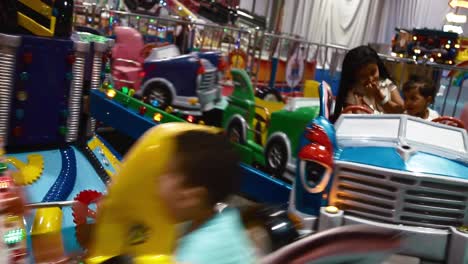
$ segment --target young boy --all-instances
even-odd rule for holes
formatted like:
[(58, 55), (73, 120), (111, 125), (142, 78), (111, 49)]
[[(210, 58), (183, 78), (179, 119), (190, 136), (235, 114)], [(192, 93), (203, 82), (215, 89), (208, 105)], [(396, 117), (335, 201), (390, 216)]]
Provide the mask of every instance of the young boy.
[(172, 215), (178, 222), (188, 224), (184, 234), (179, 240), (176, 251), (176, 261), (181, 263), (194, 264), (216, 263), (221, 264), (247, 264), (255, 262), (253, 249), (242, 224), (238, 211), (232, 208), (226, 209), (219, 213), (215, 209), (216, 204), (223, 201), (230, 195), (238, 192), (240, 183), (239, 158), (228, 141), (224, 136), (211, 134), (199, 131), (188, 131), (176, 137), (177, 145), (175, 155), (175, 160), (169, 167), (167, 173), (161, 176), (159, 192), (162, 200)]
[(429, 80), (419, 76), (413, 76), (403, 85), (403, 90), (405, 102), (406, 114), (422, 118), (430, 121), (440, 116), (436, 111), (429, 108), (429, 106), (433, 101), (435, 91), (434, 87)]

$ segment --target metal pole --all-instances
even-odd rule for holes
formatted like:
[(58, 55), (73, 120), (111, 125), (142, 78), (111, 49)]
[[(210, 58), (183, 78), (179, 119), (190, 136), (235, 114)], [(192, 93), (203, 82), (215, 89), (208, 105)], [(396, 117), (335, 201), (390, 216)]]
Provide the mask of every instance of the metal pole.
[(290, 33), (294, 32), (294, 29), (296, 21), (299, 5), (298, 2), (300, 1), (294, 1), (294, 12), (292, 13), (292, 17), (293, 17), (290, 29), (288, 33)]
[(26, 204), (25, 207), (29, 209), (45, 208), (50, 207), (60, 207), (60, 208), (64, 207), (68, 207), (72, 206), (77, 202), (75, 201), (62, 201), (60, 202), (46, 202), (36, 203)]
[(403, 83), (404, 74), (405, 70), (407, 64), (405, 62), (401, 62), (402, 67), (401, 70), (400, 77), (400, 81), (398, 87), (400, 91), (401, 91)]
[(304, 58), (305, 62), (309, 61), (308, 60), (310, 48), (311, 45), (308, 43), (306, 43), (307, 46)]
[(434, 77), (437, 81), (436, 88), (437, 86), (436, 93), (433, 95), (435, 99), (436, 96), (439, 92), (441, 83), (442, 75), (442, 70), (437, 68), (435, 68), (436, 74), (433, 74)]
[(214, 36), (215, 31), (213, 30), (211, 35), (210, 50), (213, 50), (213, 46)]
[(263, 48), (265, 40), (265, 35), (262, 36), (260, 51), (259, 56), (259, 57), (257, 61), (257, 67), (255, 75), (256, 81), (256, 88), (258, 85), (258, 78), (260, 67), (261, 62), (262, 58)]
[[(231, 51), (231, 44), (232, 44), (230, 40), (232, 39), (228, 38), (228, 55)], [(227, 33), (228, 36), (232, 37), (231, 31), (229, 31), (229, 34)]]
[[(316, 47), (314, 57), (314, 59), (316, 63), (317, 66), (319, 62), (318, 59), (319, 53), (321, 46), (319, 45), (315, 45)], [(323, 64), (322, 67), (323, 69)]]
[(271, 15), (271, 2), (270, 0), (266, 0), (266, 6), (264, 15), (265, 19), (265, 28), (268, 28)]
[(250, 56), (251, 56), (250, 65), (248, 66), (250, 73), (250, 75), (252, 75), (254, 71), (254, 67), (256, 54), (257, 50), (257, 46), (259, 39), (259, 34), (257, 30), (255, 30), (255, 34), (253, 39), (253, 43)]
[(445, 110), (447, 99), (449, 95), (451, 86), (452, 85), (453, 75), (452, 75), (449, 80), (449, 84), (447, 88), (447, 92), (446, 92), (443, 105), (442, 110), (440, 114), (443, 115), (445, 115)]
[(250, 48), (251, 42), (251, 37), (252, 37), (250, 33), (248, 35), (248, 40), (246, 52), (247, 58), (247, 60), (245, 64), (245, 65), (247, 69), (249, 65), (247, 65), (249, 60), (250, 57), (251, 59), (251, 52)]
[(461, 94), (463, 85), (464, 84), (464, 80), (462, 80), (462, 81), (459, 87), (458, 86), (458, 91), (457, 98), (454, 105), (454, 110), (453, 108), (452, 115), (450, 116), (455, 117), (456, 112), (458, 103), (460, 99)]
[[(276, 88), (276, 81), (277, 69), (278, 65), (281, 61), (281, 45), (282, 39), (279, 39), (278, 48), (279, 53), (277, 58), (276, 59), (276, 65), (274, 66), (272, 62), (273, 61), (274, 53), (273, 51), (273, 54), (269, 53), (270, 55), (269, 62), (271, 66), (269, 80), (270, 78), (270, 82), (269, 84), (270, 88)], [(286, 62), (287, 64), (287, 61)]]

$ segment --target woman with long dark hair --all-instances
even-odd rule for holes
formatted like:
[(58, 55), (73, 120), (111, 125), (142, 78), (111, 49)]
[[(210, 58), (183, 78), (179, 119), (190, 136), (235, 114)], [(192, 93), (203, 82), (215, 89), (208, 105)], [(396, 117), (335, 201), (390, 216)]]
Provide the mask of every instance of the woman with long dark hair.
[(399, 91), (391, 78), (383, 63), (380, 59), (376, 51), (367, 46), (360, 46), (349, 51), (346, 55), (343, 62), (340, 84), (335, 106), (334, 116), (334, 120), (338, 119), (343, 109), (348, 106), (353, 105), (361, 106), (367, 109), (372, 113), (403, 113), (404, 109), (404, 103)]

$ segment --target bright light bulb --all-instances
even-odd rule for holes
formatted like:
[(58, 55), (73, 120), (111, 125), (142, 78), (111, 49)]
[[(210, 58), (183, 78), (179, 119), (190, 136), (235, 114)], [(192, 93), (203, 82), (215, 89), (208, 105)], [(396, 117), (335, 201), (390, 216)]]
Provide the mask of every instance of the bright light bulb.
[(114, 98), (116, 94), (116, 91), (112, 89), (109, 89), (106, 94), (108, 96), (106, 97), (113, 98)]
[(328, 213), (335, 214), (339, 212), (339, 209), (335, 206), (327, 206), (325, 209), (326, 212)]
[(159, 122), (161, 121), (163, 116), (162, 115), (161, 113), (155, 113), (153, 117), (153, 119), (154, 121)]

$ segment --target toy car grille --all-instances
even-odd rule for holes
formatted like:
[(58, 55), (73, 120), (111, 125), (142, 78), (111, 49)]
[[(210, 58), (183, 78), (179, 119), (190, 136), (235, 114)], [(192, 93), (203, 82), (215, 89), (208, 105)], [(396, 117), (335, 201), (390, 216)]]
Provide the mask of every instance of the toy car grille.
[(202, 76), (201, 82), (199, 88), (201, 90), (208, 90), (216, 88), (216, 78), (217, 73), (216, 69), (210, 69), (204, 74)]
[(468, 181), (440, 176), (403, 172), (344, 162), (337, 162), (335, 169), (335, 176), (330, 198), (330, 203), (344, 210), (346, 214), (380, 222), (438, 228), (444, 228), (450, 226), (460, 226), (468, 222), (466, 203), (468, 199)]

